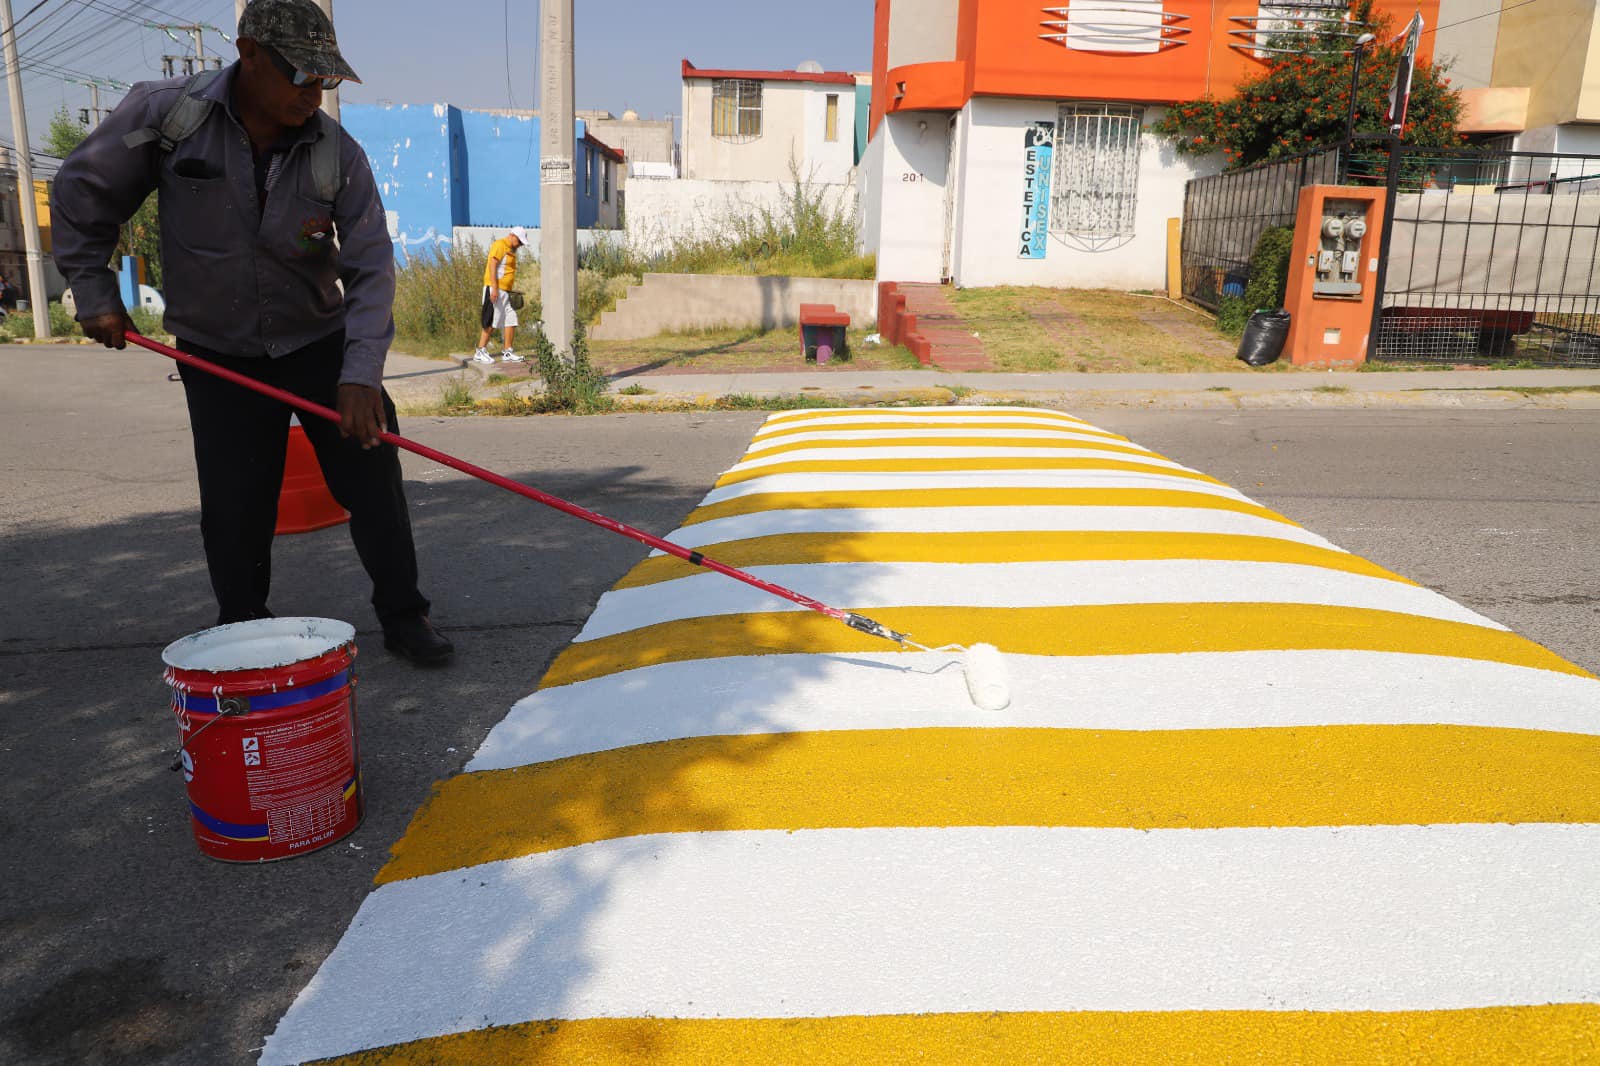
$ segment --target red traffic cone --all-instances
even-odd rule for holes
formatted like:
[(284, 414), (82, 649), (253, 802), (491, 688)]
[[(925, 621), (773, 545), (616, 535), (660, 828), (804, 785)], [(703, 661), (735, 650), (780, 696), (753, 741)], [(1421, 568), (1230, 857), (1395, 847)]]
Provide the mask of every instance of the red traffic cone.
[(275, 534), (279, 535), (309, 532), (347, 522), (350, 516), (333, 498), (327, 486), (314, 451), (299, 421), (295, 419), (290, 428)]

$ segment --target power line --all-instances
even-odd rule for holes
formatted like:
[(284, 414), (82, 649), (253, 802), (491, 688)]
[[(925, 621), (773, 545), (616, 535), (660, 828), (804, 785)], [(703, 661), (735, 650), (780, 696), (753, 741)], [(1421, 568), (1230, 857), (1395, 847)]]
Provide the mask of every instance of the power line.
[(1431, 33), (1435, 33), (1441, 30), (1452, 28), (1489, 17), (1498, 17), (1509, 11), (1537, 2), (1537, 0), (1521, 0), (1521, 2), (1476, 16), (1466, 18), (1450, 24), (1438, 26), (1428, 30), (1424, 30), (1422, 36)]

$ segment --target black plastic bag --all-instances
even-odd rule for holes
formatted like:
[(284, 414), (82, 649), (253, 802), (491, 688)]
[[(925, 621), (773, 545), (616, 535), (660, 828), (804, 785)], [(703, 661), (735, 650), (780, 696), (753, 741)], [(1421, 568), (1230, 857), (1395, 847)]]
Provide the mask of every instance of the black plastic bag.
[(1257, 310), (1249, 317), (1236, 357), (1251, 366), (1264, 366), (1274, 362), (1280, 357), (1286, 341), (1290, 323), (1290, 313), (1285, 310)]

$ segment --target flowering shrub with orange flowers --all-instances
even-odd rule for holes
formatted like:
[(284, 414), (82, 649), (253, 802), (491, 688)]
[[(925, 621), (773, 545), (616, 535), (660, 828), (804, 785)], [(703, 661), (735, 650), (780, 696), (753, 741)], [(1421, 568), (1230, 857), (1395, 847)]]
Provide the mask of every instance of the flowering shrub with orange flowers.
[[(1150, 129), (1173, 140), (1179, 154), (1222, 153), (1230, 169), (1297, 154), (1343, 140), (1350, 99), (1353, 58), (1347, 51), (1351, 39), (1318, 34), (1273, 38), (1273, 46), (1292, 46), (1303, 55), (1272, 54), (1262, 73), (1239, 84), (1237, 95), (1227, 100), (1203, 99), (1174, 105)], [(1371, 0), (1362, 0), (1351, 7), (1351, 19), (1369, 24), (1377, 40), (1364, 48), (1354, 131), (1383, 133), (1389, 92), (1404, 44), (1387, 17), (1374, 15)], [(1464, 142), (1457, 130), (1461, 103), (1442, 66), (1417, 60), (1402, 140), (1406, 144), (1433, 148), (1458, 147)]]

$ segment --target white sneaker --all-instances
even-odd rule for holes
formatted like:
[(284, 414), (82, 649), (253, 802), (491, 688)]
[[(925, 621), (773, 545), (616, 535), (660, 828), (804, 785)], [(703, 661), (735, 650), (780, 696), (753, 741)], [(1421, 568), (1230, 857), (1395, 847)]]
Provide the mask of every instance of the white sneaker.
[(502, 363), (522, 363), (526, 360), (520, 355), (516, 354), (511, 350), (507, 349), (502, 352), (500, 359)]
[(495, 362), (494, 357), (489, 354), (486, 349), (479, 347), (472, 356), (474, 362), (485, 364), (492, 364)]

